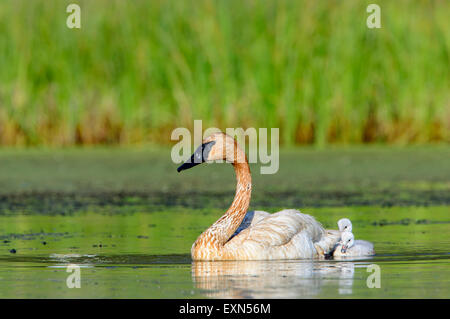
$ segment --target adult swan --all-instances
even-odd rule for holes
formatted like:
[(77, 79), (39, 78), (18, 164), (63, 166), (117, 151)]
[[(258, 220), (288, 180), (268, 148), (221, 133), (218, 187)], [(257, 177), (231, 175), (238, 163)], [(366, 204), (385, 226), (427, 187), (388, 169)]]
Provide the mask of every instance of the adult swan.
[(313, 258), (325, 253), (329, 253), (338, 241), (340, 236), (326, 232), (321, 225), (313, 217), (292, 209), (282, 211), (272, 214), (264, 212), (247, 212), (249, 206), (252, 186), (250, 170), (245, 153), (233, 138), (223, 133), (215, 133), (206, 138), (190, 158), (178, 168), (178, 172), (191, 168), (201, 163), (219, 160), (224, 160), (232, 164), (236, 174), (237, 182), (236, 193), (233, 201), (227, 212), (199, 236), (192, 246), (191, 253), (193, 260), (259, 260)]

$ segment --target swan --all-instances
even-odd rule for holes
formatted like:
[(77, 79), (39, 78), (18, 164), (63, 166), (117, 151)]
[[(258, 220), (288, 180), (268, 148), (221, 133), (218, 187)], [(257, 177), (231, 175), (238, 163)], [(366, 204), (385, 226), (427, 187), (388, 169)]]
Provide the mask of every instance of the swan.
[(192, 156), (177, 169), (178, 172), (191, 168), (205, 162), (224, 161), (232, 164), (235, 171), (237, 182), (235, 197), (230, 207), (220, 218), (201, 234), (193, 244), (191, 250), (192, 260), (262, 260), (311, 258), (318, 257), (316, 246), (327, 252), (331, 252), (338, 240), (324, 240), (327, 236), (326, 232), (320, 223), (311, 216), (294, 209), (287, 209), (271, 214), (264, 212), (257, 213), (247, 212), (250, 202), (252, 186), (250, 170), (245, 153), (239, 146), (235, 139), (221, 131), (208, 136), (196, 150)]
[(363, 240), (354, 240), (354, 236), (352, 232), (346, 231), (341, 234), (341, 241), (336, 247), (333, 253), (333, 257), (341, 257), (350, 256), (354, 257), (361, 256), (370, 256), (375, 254), (374, 245), (370, 242)]

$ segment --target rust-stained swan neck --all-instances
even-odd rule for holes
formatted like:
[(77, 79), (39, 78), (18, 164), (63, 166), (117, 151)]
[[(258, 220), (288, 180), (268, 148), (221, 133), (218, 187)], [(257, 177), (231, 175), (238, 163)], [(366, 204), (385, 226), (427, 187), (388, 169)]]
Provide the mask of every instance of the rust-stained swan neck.
[(234, 163), (232, 164), (234, 168), (236, 174), (237, 186), (236, 192), (240, 191), (240, 186), (244, 186), (246, 187), (248, 183), (251, 191), (251, 175), (249, 166), (247, 162), (243, 162), (245, 163)]
[(215, 255), (220, 253), (221, 250), (226, 243), (231, 237), (242, 222), (249, 207), (251, 195), (251, 178), (249, 166), (246, 162), (242, 163), (234, 162), (233, 165), (236, 175), (237, 182), (236, 191), (232, 204), (221, 218), (220, 218), (204, 232), (200, 236), (194, 244), (192, 250), (194, 260), (195, 259), (215, 259)]
[[(221, 217), (203, 233), (199, 237), (193, 245), (191, 252), (194, 260), (212, 260), (224, 258), (223, 255), (226, 249), (226, 244), (233, 235), (240, 225), (246, 214), (249, 207), (251, 195), (251, 187), (252, 189), (250, 168), (244, 151), (240, 148), (235, 140), (230, 138), (225, 140), (228, 146), (219, 150), (218, 152), (216, 148), (212, 149), (209, 160), (224, 159), (232, 163), (235, 171), (237, 183), (235, 196), (231, 205), (222, 217)], [(221, 145), (222, 142), (220, 142), (214, 146)]]
[(250, 203), (252, 185), (250, 169), (248, 163), (234, 163), (233, 166), (235, 170), (237, 183), (236, 187), (236, 191), (234, 199), (229, 209), (227, 210), (226, 215), (233, 215), (234, 219), (238, 219), (245, 216)]
[(219, 243), (224, 245), (234, 233), (241, 223), (245, 216), (249, 207), (252, 188), (250, 170), (247, 163), (235, 163), (233, 164), (236, 174), (237, 183), (235, 196), (231, 205), (227, 211), (213, 226), (217, 227)]

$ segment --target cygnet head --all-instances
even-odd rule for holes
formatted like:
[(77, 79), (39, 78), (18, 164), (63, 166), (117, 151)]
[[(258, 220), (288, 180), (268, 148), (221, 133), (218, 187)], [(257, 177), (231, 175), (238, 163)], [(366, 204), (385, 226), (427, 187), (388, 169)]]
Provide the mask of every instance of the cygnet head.
[(349, 232), (345, 231), (347, 232), (343, 232), (341, 236), (341, 244), (342, 242), (341, 248), (341, 252), (344, 253), (351, 247), (354, 245), (354, 237), (353, 233)]
[(339, 231), (344, 232), (351, 232), (352, 230), (352, 225), (351, 221), (347, 218), (343, 218), (338, 221), (338, 225)]
[(245, 163), (247, 162), (244, 151), (240, 148), (234, 138), (222, 132), (218, 132), (210, 135), (202, 141), (202, 143), (196, 150), (188, 160), (178, 167), (177, 171), (180, 172), (205, 162), (210, 162), (218, 160), (224, 160), (227, 162), (235, 164), (238, 163)]

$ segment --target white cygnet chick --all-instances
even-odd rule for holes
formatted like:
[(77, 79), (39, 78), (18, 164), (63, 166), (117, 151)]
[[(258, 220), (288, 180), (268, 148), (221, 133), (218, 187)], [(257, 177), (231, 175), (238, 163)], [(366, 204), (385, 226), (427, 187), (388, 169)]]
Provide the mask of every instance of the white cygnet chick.
[(343, 218), (338, 221), (338, 227), (340, 232), (352, 232), (352, 225), (351, 221), (347, 218)]
[[(314, 245), (318, 254), (319, 258), (328, 257), (332, 255), (334, 247), (339, 244), (343, 232), (352, 232), (352, 225), (351, 221), (347, 218), (343, 218), (338, 221), (338, 226), (339, 230), (331, 230), (327, 229), (326, 234), (320, 241), (315, 243)], [(329, 249), (331, 246), (331, 250)]]
[(367, 241), (363, 240), (354, 240), (354, 235), (350, 232), (346, 231), (342, 233), (340, 243), (336, 247), (333, 253), (333, 256), (340, 256), (338, 257), (345, 256), (370, 256), (375, 254), (374, 248), (373, 244)]

